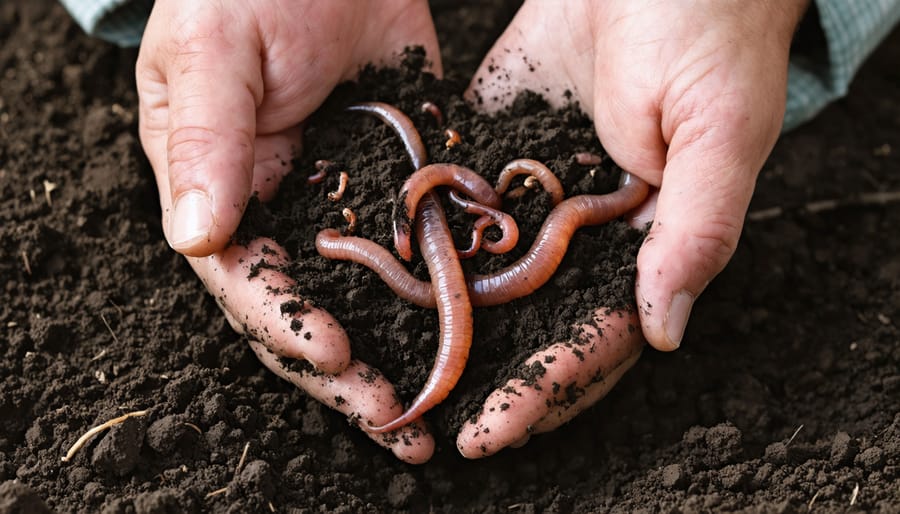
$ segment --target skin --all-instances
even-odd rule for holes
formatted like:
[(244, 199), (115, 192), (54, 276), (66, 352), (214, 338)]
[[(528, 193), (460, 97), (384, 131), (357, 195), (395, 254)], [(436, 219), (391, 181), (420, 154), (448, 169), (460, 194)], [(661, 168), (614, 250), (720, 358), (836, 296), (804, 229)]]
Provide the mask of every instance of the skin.
[[(195, 1), (157, 0), (146, 27), (136, 68), (142, 144), (153, 168), (159, 190), (165, 237), (175, 250), (189, 257), (191, 266), (217, 300), (234, 329), (259, 341), (252, 346), (267, 367), (328, 405), (370, 425), (385, 424), (403, 412), (391, 386), (380, 374), (370, 383), (352, 370), (366, 365), (350, 359), (347, 336), (333, 318), (319, 309), (303, 315), (303, 329), (299, 334), (290, 329), (291, 317), (282, 314), (279, 306), (287, 300), (304, 301), (285, 292), (273, 296), (266, 287), (284, 289), (291, 284), (289, 278), (268, 269), (249, 282), (247, 262), (284, 260), (285, 252), (270, 240), (264, 253), (259, 240), (248, 247), (225, 248), (239, 222), (251, 193), (266, 201), (273, 196), (301, 140), (300, 123), (316, 109), (338, 83), (353, 78), (366, 62), (390, 64), (408, 44), (424, 45), (438, 74), (441, 70), (434, 26), (425, 0), (358, 1), (354, 0), (249, 0), (242, 2)], [(374, 439), (406, 462), (425, 463), (433, 452), (433, 440), (420, 426), (413, 443), (398, 445), (395, 437), (378, 436)], [(305, 358), (327, 376), (298, 376), (283, 369), (277, 357)], [(305, 331), (314, 334), (309, 342), (302, 336)]]
[[(637, 293), (641, 329), (654, 347), (669, 351), (679, 346), (693, 301), (733, 254), (755, 178), (777, 135), (783, 113), (789, 41), (809, 0), (742, 2), (735, 0), (656, 1), (646, 0), (528, 0), (486, 59), (469, 93), (487, 109), (501, 108), (520, 88), (539, 90), (563, 103), (565, 90), (594, 118), (600, 140), (618, 163), (660, 190), (635, 217), (636, 223), (654, 222), (639, 256)], [(309, 321), (334, 350), (316, 358), (284, 324), (277, 302), (266, 296), (266, 283), (284, 284), (287, 278), (267, 271), (265, 280), (247, 281), (247, 270), (236, 264), (272, 256), (258, 248), (222, 252), (252, 192), (271, 199), (301, 136), (299, 125), (341, 80), (351, 78), (364, 62), (387, 62), (408, 43), (423, 44), (433, 60), (439, 56), (431, 18), (422, 0), (399, 0), (387, 2), (247, 0), (223, 9), (219, 2), (158, 0), (147, 25), (136, 70), (140, 107), (140, 135), (158, 182), (165, 236), (175, 250), (185, 254), (238, 332), (272, 335), (252, 345), (266, 366), (327, 404), (336, 393), (363, 412), (368, 425), (386, 423), (403, 411), (391, 390), (380, 395), (351, 372), (357, 361), (345, 361), (340, 349), (346, 342), (335, 323)], [(525, 441), (531, 432), (552, 430), (604, 395), (638, 356), (642, 342), (625, 317), (611, 315), (608, 327), (585, 341), (597, 350), (614, 344), (616, 351), (575, 352), (563, 342), (548, 349), (557, 358), (544, 374), (562, 379), (604, 376), (604, 380), (590, 381), (577, 401), (568, 406), (555, 397), (545, 411), (546, 399), (528, 392), (526, 384), (510, 384), (520, 395), (513, 409), (499, 409), (505, 400), (495, 391), (472, 428), (462, 430), (457, 444), (462, 454), (476, 458)], [(343, 372), (317, 377), (291, 375), (277, 363), (279, 355), (305, 357), (321, 368), (346, 366)], [(433, 443), (398, 448), (382, 436), (378, 441), (408, 462), (425, 462), (433, 451)], [(488, 65), (497, 66), (504, 72), (489, 74)]]
[[(680, 345), (693, 303), (712, 278), (722, 270), (735, 250), (757, 175), (778, 136), (784, 112), (790, 38), (808, 6), (808, 0), (746, 2), (714, 0), (674, 1), (644, 0), (608, 0), (603, 2), (548, 0), (527, 0), (485, 59), (467, 93), (470, 100), (488, 111), (506, 106), (522, 88), (546, 92), (548, 98), (563, 106), (568, 93), (593, 119), (600, 140), (615, 162), (658, 189), (632, 217), (634, 225), (653, 224), (639, 254), (636, 293), (641, 331), (629, 331), (620, 325), (589, 338), (594, 345), (619, 341), (619, 348), (640, 348), (640, 332), (654, 348), (669, 352)], [(547, 375), (581, 378), (599, 370), (607, 378), (590, 386), (575, 409), (546, 408), (544, 393), (519, 383), (506, 384), (519, 393), (510, 397), (500, 388), (489, 397), (479, 419), (464, 426), (457, 442), (462, 454), (474, 458), (492, 454), (505, 447), (523, 444), (531, 433), (553, 430), (577, 411), (603, 396), (634, 360), (598, 356), (594, 359), (574, 359), (564, 345), (556, 348), (563, 356), (547, 366)], [(501, 410), (499, 405), (512, 401), (515, 408)]]

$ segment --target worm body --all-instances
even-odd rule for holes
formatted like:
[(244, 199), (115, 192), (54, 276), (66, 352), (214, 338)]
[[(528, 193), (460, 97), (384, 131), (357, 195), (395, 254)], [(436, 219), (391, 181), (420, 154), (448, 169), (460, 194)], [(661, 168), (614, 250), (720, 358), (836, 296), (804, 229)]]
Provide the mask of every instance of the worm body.
[(441, 330), (439, 347), (434, 366), (423, 388), (406, 411), (396, 419), (379, 427), (366, 427), (367, 431), (375, 433), (391, 432), (415, 420), (445, 399), (456, 384), (465, 367), (471, 346), (473, 329), (472, 306), (469, 300), (462, 269), (454, 248), (452, 239), (444, 213), (435, 194), (429, 192), (422, 200), (418, 213), (417, 234), (423, 256), (427, 264), (433, 285)]
[(424, 166), (427, 158), (427, 152), (419, 134), (410, 118), (394, 106), (381, 102), (364, 102), (350, 105), (345, 109), (349, 111), (365, 112), (375, 116), (392, 127), (396, 133), (400, 136), (406, 150), (412, 161), (413, 167), (417, 170)]
[[(480, 247), (492, 254), (503, 254), (513, 249), (518, 242), (519, 234), (518, 227), (515, 221), (509, 214), (476, 202), (462, 198), (456, 191), (450, 190), (448, 195), (451, 200), (462, 208), (468, 213), (479, 215), (479, 218), (475, 221), (472, 234), (472, 243), (469, 249), (458, 251), (460, 258), (469, 258), (475, 255)], [(486, 228), (493, 225), (499, 226), (503, 235), (500, 240), (494, 241), (483, 238), (483, 233)]]
[(456, 190), (465, 194), (479, 203), (498, 210), (501, 203), (500, 197), (485, 179), (472, 170), (455, 164), (442, 163), (429, 165), (415, 171), (402, 186), (395, 204), (394, 221), (394, 241), (397, 252), (405, 260), (410, 260), (412, 255), (410, 239), (413, 216), (421, 199), (426, 193), (439, 186), (449, 186)]
[(475, 306), (497, 305), (528, 295), (547, 282), (555, 272), (563, 258), (574, 233), (580, 227), (600, 224), (619, 217), (635, 207), (646, 198), (649, 190), (647, 183), (631, 174), (623, 173), (619, 189), (614, 192), (603, 195), (578, 195), (565, 200), (557, 205), (547, 217), (529, 251), (517, 261), (497, 272), (487, 275), (475, 275), (466, 280)]
[(517, 159), (510, 162), (504, 167), (499, 176), (496, 188), (497, 193), (502, 195), (508, 188), (513, 178), (519, 175), (526, 174), (535, 178), (546, 192), (551, 195), (552, 203), (554, 206), (563, 201), (564, 193), (562, 186), (559, 180), (546, 165), (537, 161), (530, 159)]
[[(629, 174), (623, 174), (620, 188), (616, 191), (605, 195), (581, 195), (570, 198), (559, 204), (546, 219), (529, 251), (516, 262), (497, 272), (485, 275), (472, 275), (465, 278), (470, 300), (474, 306), (489, 306), (502, 304), (529, 294), (547, 282), (557, 269), (575, 231), (583, 226), (600, 224), (623, 215), (645, 199), (649, 190), (648, 185), (640, 179)], [(323, 231), (317, 239), (317, 247), (322, 255), (334, 259), (350, 260), (364, 265), (376, 272), (397, 295), (421, 307), (434, 308), (435, 302), (431, 284), (417, 279), (386, 249), (369, 240), (352, 237), (341, 238), (334, 243), (340, 246), (340, 253), (325, 254), (318, 244)]]

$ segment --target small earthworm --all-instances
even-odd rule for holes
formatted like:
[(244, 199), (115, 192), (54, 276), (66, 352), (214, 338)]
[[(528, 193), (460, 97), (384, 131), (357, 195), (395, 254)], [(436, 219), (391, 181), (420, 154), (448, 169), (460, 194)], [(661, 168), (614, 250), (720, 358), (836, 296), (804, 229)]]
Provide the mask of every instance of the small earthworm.
[(355, 213), (349, 208), (345, 208), (342, 210), (342, 214), (348, 223), (348, 227), (344, 230), (343, 235), (351, 235), (355, 230), (357, 223), (357, 217)]
[(381, 102), (364, 102), (348, 106), (345, 110), (352, 111), (365, 112), (375, 116), (392, 127), (401, 138), (405, 148), (412, 161), (413, 167), (417, 170), (424, 166), (427, 158), (427, 152), (419, 134), (410, 118), (394, 106)]
[(433, 283), (441, 330), (439, 348), (434, 365), (423, 388), (406, 411), (393, 421), (378, 427), (364, 427), (367, 431), (375, 433), (389, 432), (404, 426), (418, 418), (445, 399), (456, 384), (465, 367), (472, 341), (473, 326), (472, 317), (472, 305), (469, 299), (461, 266), (453, 246), (453, 242), (444, 213), (434, 192), (429, 192), (423, 198), (418, 210), (417, 237)]
[[(476, 254), (479, 248), (483, 248), (487, 252), (495, 254), (503, 254), (513, 249), (518, 242), (519, 234), (516, 222), (509, 214), (473, 201), (462, 198), (457, 192), (451, 189), (448, 194), (450, 200), (462, 208), (467, 213), (479, 215), (473, 226), (472, 243), (468, 250), (458, 250), (459, 257), (465, 259), (470, 258)], [(483, 238), (483, 233), (486, 228), (494, 225), (499, 226), (502, 233), (501, 239), (494, 241)]]
[(442, 126), (444, 121), (442, 112), (438, 106), (434, 103), (430, 101), (425, 101), (421, 106), (421, 111), (426, 112), (433, 116), (438, 126)]
[(575, 154), (575, 159), (577, 164), (581, 165), (592, 166), (601, 164), (602, 160), (602, 156), (593, 153), (587, 152), (579, 152)]
[(411, 214), (416, 212), (417, 205), (425, 193), (438, 186), (448, 186), (467, 195), (479, 203), (498, 210), (501, 203), (500, 197), (485, 179), (472, 170), (455, 164), (441, 163), (427, 165), (413, 173), (402, 186), (394, 206), (394, 241), (397, 252), (405, 260), (410, 260), (412, 255), (410, 239), (411, 226), (413, 221)]
[(339, 184), (337, 190), (333, 192), (328, 193), (327, 197), (330, 201), (335, 202), (339, 201), (343, 196), (346, 191), (348, 185), (349, 177), (348, 172), (342, 171), (339, 176)]
[[(529, 251), (519, 260), (497, 272), (486, 275), (474, 275), (465, 277), (469, 296), (474, 306), (489, 306), (502, 304), (527, 295), (546, 283), (558, 267), (576, 230), (583, 226), (600, 224), (621, 216), (635, 207), (646, 198), (649, 189), (647, 183), (631, 174), (623, 173), (619, 189), (609, 194), (597, 195), (578, 195), (561, 202), (547, 217)], [(415, 278), (387, 250), (373, 242), (359, 238), (343, 238), (324, 252), (317, 236), (317, 247), (322, 255), (329, 258), (349, 260), (365, 265), (377, 273), (397, 295), (421, 307), (433, 308), (435, 304), (434, 294), (430, 284)], [(340, 244), (340, 253), (334, 248)]]
[(546, 165), (531, 159), (517, 159), (508, 163), (501, 171), (495, 188), (498, 194), (503, 194), (508, 188), (512, 179), (516, 176), (523, 174), (528, 174), (538, 180), (545, 191), (551, 195), (551, 201), (554, 206), (563, 201), (564, 193), (562, 186), (559, 180)]
[(462, 141), (460, 134), (456, 130), (452, 129), (446, 129), (444, 135), (448, 138), (445, 144), (445, 148), (448, 150), (461, 143)]
[(327, 160), (317, 160), (314, 165), (317, 171), (315, 174), (311, 175), (307, 178), (307, 182), (311, 184), (315, 184), (321, 182), (326, 177), (328, 169), (332, 164), (332, 162)]

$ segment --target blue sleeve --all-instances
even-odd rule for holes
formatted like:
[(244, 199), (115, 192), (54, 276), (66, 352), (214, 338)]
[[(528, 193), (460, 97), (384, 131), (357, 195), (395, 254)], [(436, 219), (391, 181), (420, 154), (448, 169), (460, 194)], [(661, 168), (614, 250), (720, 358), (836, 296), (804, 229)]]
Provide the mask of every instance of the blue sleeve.
[(852, 78), (864, 61), (881, 41), (885, 38), (900, 18), (900, 0), (816, 0), (811, 12), (818, 12), (818, 25), (823, 33), (827, 49), (819, 55), (793, 55), (789, 66), (787, 100), (783, 130), (789, 130), (812, 118), (829, 103), (845, 95)]
[(105, 40), (123, 47), (134, 47), (139, 45), (147, 19), (153, 6), (153, 0), (60, 0), (65, 7), (76, 21), (88, 34)]

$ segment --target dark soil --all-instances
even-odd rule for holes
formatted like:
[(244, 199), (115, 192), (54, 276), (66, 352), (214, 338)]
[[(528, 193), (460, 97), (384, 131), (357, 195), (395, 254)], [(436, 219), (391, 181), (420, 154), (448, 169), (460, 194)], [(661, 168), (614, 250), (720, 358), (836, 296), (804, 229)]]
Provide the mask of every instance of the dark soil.
[[(438, 511), (535, 512), (748, 510), (753, 511), (897, 511), (900, 501), (900, 205), (852, 205), (860, 193), (900, 190), (900, 32), (896, 32), (862, 70), (848, 97), (799, 130), (782, 138), (763, 172), (751, 211), (773, 216), (748, 223), (735, 259), (699, 300), (681, 350), (669, 355), (648, 351), (608, 398), (562, 429), (482, 461), (465, 461), (452, 446), (453, 413), (464, 412), (456, 396), (429, 419), (439, 429), (438, 452), (430, 463), (415, 467), (400, 463), (337, 415), (263, 369), (242, 338), (232, 331), (187, 265), (163, 242), (155, 184), (136, 137), (135, 54), (84, 37), (57, 4), (19, 1), (0, 3), (0, 275), (5, 286), (0, 321), (0, 512), (41, 512), (41, 504), (62, 512), (175, 512)], [(579, 182), (570, 151), (599, 148), (574, 110), (549, 117), (533, 97), (517, 103), (517, 116), (489, 122), (469, 113), (457, 98), (464, 82), (514, 9), (515, 2), (492, 6), (434, 2), (449, 81), (434, 84), (420, 75), (407, 89), (345, 88), (311, 126), (306, 151), (285, 191), (309, 200), (306, 215), (314, 222), (291, 235), (278, 223), (272, 231), (297, 255), (309, 256), (306, 237), (321, 226), (341, 226), (340, 209), (322, 198), (332, 181), (315, 190), (302, 184), (312, 159), (337, 159), (354, 174), (346, 204), (358, 210), (363, 235), (387, 243), (385, 213), (365, 195), (387, 174), (394, 180), (410, 172), (402, 150), (388, 130), (368, 118), (336, 113), (341, 101), (389, 98), (411, 113), (429, 142), (432, 160), (454, 160), (494, 174), (508, 158), (525, 156), (544, 160), (567, 179), (567, 192), (612, 186), (614, 171), (603, 167), (597, 184)], [(295, 272), (329, 270), (321, 282), (350, 281), (360, 300), (352, 313), (385, 309), (367, 304), (379, 295), (392, 304), (377, 278), (355, 266), (309, 258)], [(509, 352), (475, 344), (472, 370), (490, 360), (497, 367), (464, 377), (458, 389), (475, 398), (515, 364)], [(400, 353), (407, 363), (378, 362), (408, 398), (422, 385), (413, 371), (430, 368), (433, 352), (433, 346)], [(424, 93), (433, 94), (466, 141), (443, 155), (439, 130), (414, 109)], [(59, 459), (86, 429), (131, 410), (151, 409), (93, 440), (66, 464)], [(545, 309), (539, 298), (519, 306), (533, 309), (524, 319), (547, 339), (565, 329), (540, 321), (578, 313)], [(582, 276), (557, 275), (546, 294), (567, 291), (595, 275), (590, 263), (574, 255), (567, 265)], [(490, 337), (500, 309), (476, 318), (476, 344)], [(633, 253), (604, 250), (602, 259), (627, 269)], [(806, 203), (839, 198), (848, 205), (813, 212)], [(409, 307), (425, 329), (435, 331), (434, 313)], [(406, 348), (400, 332), (390, 327), (383, 339), (391, 349)], [(540, 212), (541, 194), (523, 201), (520, 211)], [(317, 300), (346, 322), (329, 294)], [(598, 237), (586, 231), (580, 238), (589, 253)], [(475, 155), (486, 145), (495, 152), (490, 157)], [(592, 303), (610, 292), (592, 292)], [(270, 212), (287, 207), (279, 199)]]

